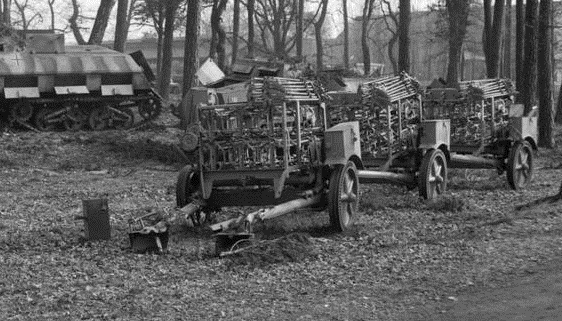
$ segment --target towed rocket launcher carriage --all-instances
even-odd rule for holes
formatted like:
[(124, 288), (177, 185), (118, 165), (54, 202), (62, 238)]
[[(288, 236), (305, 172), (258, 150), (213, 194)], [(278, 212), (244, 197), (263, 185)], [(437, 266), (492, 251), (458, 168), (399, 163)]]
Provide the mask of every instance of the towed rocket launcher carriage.
[(134, 123), (134, 108), (143, 119), (153, 119), (159, 115), (161, 108), (161, 99), (151, 86), (154, 77), (141, 52), (128, 55), (97, 45), (71, 46), (64, 46), (64, 35), (43, 31), (29, 31), (0, 38), (0, 121), (45, 131), (63, 127), (67, 130), (77, 130), (87, 127), (96, 130), (108, 128), (128, 128)]
[(499, 174), (506, 172), (507, 180), (511, 188), (517, 190), (526, 186), (531, 182), (533, 174), (533, 156), (537, 149), (537, 117), (530, 114), (524, 116), (524, 105), (514, 103), (514, 97), (517, 93), (510, 79), (481, 79), (483, 80), (461, 81), (458, 88), (435, 88), (426, 90), (423, 97), (423, 118), (428, 120), (437, 119), (450, 119), (450, 145), (447, 155), (451, 168), (496, 169)]
[[(249, 85), (248, 102), (216, 105), (200, 105), (197, 110), (198, 124), (188, 131), (182, 143), (185, 150), (193, 151), (198, 161), (181, 169), (177, 182), (177, 204), (196, 225), (201, 223), (201, 211), (208, 213), (227, 206), (273, 206), (212, 225), (211, 229), (217, 233), (217, 251), (227, 249), (234, 243), (251, 235), (253, 223), (306, 208), (312, 210), (328, 210), (332, 227), (338, 231), (345, 231), (351, 226), (357, 213), (359, 200), (359, 179), (369, 182), (389, 182), (416, 186), (420, 180), (421, 195), (430, 199), (444, 191), (446, 180), (446, 160), (438, 142), (431, 142), (414, 136), (420, 113), (419, 91), (410, 77), (404, 75), (391, 81), (389, 89), (374, 85), (371, 91), (380, 94), (374, 99), (359, 106), (326, 106), (323, 95), (312, 82), (285, 78), (254, 78)], [(373, 122), (385, 123), (387, 136), (376, 137), (371, 134), (379, 130)], [(447, 121), (431, 121), (440, 124)]]

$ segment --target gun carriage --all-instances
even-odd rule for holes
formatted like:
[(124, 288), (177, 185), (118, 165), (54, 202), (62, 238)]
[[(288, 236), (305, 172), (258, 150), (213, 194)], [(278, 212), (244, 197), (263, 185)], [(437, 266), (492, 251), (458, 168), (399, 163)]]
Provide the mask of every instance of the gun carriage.
[(451, 168), (485, 168), (496, 169), (500, 175), (505, 171), (510, 187), (516, 190), (524, 187), (531, 182), (533, 171), (533, 156), (537, 148), (537, 118), (529, 115), (523, 116), (524, 106), (520, 104), (514, 104), (514, 96), (516, 92), (513, 85), (509, 79), (485, 79), (461, 82), (459, 88), (442, 88), (428, 89), (425, 93), (423, 99), (424, 108), (423, 117), (431, 120), (450, 119), (451, 124), (450, 147), (447, 153)]

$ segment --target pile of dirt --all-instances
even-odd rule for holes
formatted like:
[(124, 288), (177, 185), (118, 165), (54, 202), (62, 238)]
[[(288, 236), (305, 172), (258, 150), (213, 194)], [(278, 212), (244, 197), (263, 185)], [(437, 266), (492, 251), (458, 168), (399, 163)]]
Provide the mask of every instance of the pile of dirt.
[(272, 240), (266, 240), (254, 241), (242, 248), (235, 250), (224, 256), (228, 260), (228, 265), (231, 267), (240, 265), (254, 267), (263, 267), (271, 264), (275, 264), (291, 262), (302, 262), (308, 258), (315, 257), (316, 253), (314, 245), (309, 235), (304, 233), (294, 233)]

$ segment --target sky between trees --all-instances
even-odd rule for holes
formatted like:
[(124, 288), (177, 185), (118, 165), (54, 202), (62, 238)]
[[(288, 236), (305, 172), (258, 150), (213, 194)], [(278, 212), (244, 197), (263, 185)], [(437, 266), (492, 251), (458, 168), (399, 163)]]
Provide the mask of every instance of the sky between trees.
[[(342, 31), (343, 25), (341, 22), (342, 17), (341, 10), (341, 4), (342, 0), (330, 0), (329, 18), (325, 26), (333, 29), (328, 34), (334, 37)], [(72, 11), (70, 3), (70, 0), (56, 0), (56, 24), (57, 28), (64, 28)], [(85, 16), (94, 17), (99, 6), (100, 0), (80, 0), (79, 3)], [(361, 15), (364, 2), (363, 0), (348, 0), (348, 9), (350, 13), (350, 17)], [(129, 39), (141, 38), (144, 33), (154, 31), (149, 27), (130, 26), (129, 35)], [(438, 0), (411, 0), (412, 10), (424, 10), (431, 4)], [(116, 5), (112, 13), (106, 35), (105, 40), (109, 40), (113, 37), (116, 11)], [(33, 0), (36, 10), (44, 12), (48, 12), (47, 0)], [(44, 14), (43, 23), (38, 23), (34, 28), (38, 29), (45, 28), (49, 28), (50, 22), (48, 15)], [(75, 42), (74, 38), (70, 32), (66, 37), (68, 42)], [(393, 0), (397, 6), (398, 0)]]

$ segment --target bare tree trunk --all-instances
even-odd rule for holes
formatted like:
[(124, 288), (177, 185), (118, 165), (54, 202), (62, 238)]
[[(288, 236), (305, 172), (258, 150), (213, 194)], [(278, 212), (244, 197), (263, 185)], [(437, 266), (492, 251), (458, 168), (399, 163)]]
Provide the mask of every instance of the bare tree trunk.
[[(391, 36), (388, 41), (387, 54), (390, 62), (392, 66), (393, 72), (396, 76), (400, 72), (394, 51), (394, 47), (398, 39), (398, 35), (397, 31), (399, 23), (397, 18), (397, 14), (393, 12), (392, 6), (389, 0), (381, 0), (381, 7), (384, 3), (387, 9), (387, 13), (384, 12), (384, 9), (381, 8), (383, 14), (384, 22), (386, 26), (386, 29), (390, 32)], [(394, 30), (389, 23), (389, 18), (395, 26)]]
[(512, 57), (511, 55), (512, 39), (512, 0), (506, 0), (506, 12), (505, 35), (504, 47), (503, 60), (503, 77), (510, 78), (513, 76), (511, 71), (512, 65), (511, 61)]
[(110, 14), (115, 4), (116, 0), (101, 0), (91, 33), (87, 44), (101, 44), (108, 24)]
[(448, 86), (457, 86), (459, 79), (459, 71), (462, 48), (467, 29), (469, 12), (470, 8), (468, 2), (464, 0), (446, 0), (446, 6), (448, 14), (449, 24), (449, 59), (447, 69), (447, 82)]
[(502, 32), (504, 23), (505, 11), (505, 0), (496, 0), (494, 7), (494, 18), (492, 26), (492, 31), (490, 47), (491, 51), (490, 56), (490, 69), (488, 73), (488, 77), (493, 78), (498, 76), (499, 72), (500, 61), (501, 55)]
[[(297, 18), (296, 25), (296, 53), (298, 60), (302, 59), (303, 47), (303, 33), (304, 31), (303, 26), (304, 4), (304, 0), (297, 0), (298, 2)], [(344, 2), (347, 0), (343, 0)]]
[(121, 52), (124, 52), (125, 48), (125, 44), (127, 36), (129, 26), (127, 25), (128, 5), (129, 5), (128, 0), (118, 0), (117, 12), (115, 32), (114, 41), (114, 50)]
[(240, 25), (240, 0), (234, 0), (233, 17), (233, 29), (232, 50), (232, 63), (233, 65), (236, 61), (238, 52), (238, 41)]
[(522, 101), (525, 106), (525, 113), (529, 112), (533, 106), (537, 105), (537, 45), (538, 27), (537, 29), (538, 11), (537, 0), (527, 0), (526, 5), (525, 34), (525, 46), (524, 55), (525, 59), (524, 63), (521, 92)]
[(398, 67), (400, 72), (404, 71), (408, 73), (410, 72), (410, 54), (409, 50), (410, 44), (409, 34), (410, 18), (410, 13), (411, 9), (410, 0), (399, 0), (399, 15), (398, 36), (399, 42), (398, 63)]
[(183, 95), (186, 95), (191, 87), (195, 86), (195, 74), (199, 66), (198, 61), (199, 28), (200, 14), (200, 0), (194, 0), (189, 2), (187, 12), (186, 23), (185, 46), (184, 65)]
[(491, 37), (490, 37), (492, 30), (492, 9), (491, 0), (483, 0), (483, 7), (484, 23), (482, 37), (482, 41), (483, 51), (485, 58), (486, 65), (487, 71), (489, 70), (490, 52), (491, 52), (490, 45)]
[(159, 74), (160, 84), (159, 89), (162, 97), (166, 102), (169, 97), (169, 87), (171, 76), (173, 53), (173, 38), (175, 18), (175, 12), (178, 6), (178, 0), (168, 0), (165, 11), (165, 26), (163, 44), (163, 49), (161, 74)]
[(364, 72), (365, 76), (369, 76), (371, 72), (370, 69), (371, 62), (370, 59), (370, 51), (368, 43), (368, 28), (371, 18), (373, 10), (374, 4), (374, 0), (365, 0), (363, 9), (362, 22), (362, 30), (361, 41), (362, 47), (364, 68)]
[(7, 25), (11, 25), (11, 6), (12, 0), (2, 0), (3, 7), (2, 18), (3, 22)]
[(251, 58), (255, 57), (254, 56), (254, 37), (255, 39), (254, 32), (254, 10), (255, 0), (248, 0), (247, 3), (248, 28), (248, 56)]
[(322, 28), (326, 17), (328, 4), (328, 0), (322, 0), (320, 4), (322, 7), (320, 15), (317, 20), (314, 24), (315, 29), (316, 47), (316, 66), (317, 74), (323, 71), (323, 58), (324, 50), (322, 40)]
[(538, 121), (539, 131), (538, 144), (540, 147), (553, 148), (554, 146), (553, 138), (554, 118), (553, 112), (552, 81), (552, 47), (550, 25), (552, 10), (552, 0), (540, 0), (538, 28), (538, 54), (537, 68), (539, 77), (537, 85), (539, 92), (539, 117)]
[(222, 15), (226, 7), (227, 0), (213, 0), (213, 6), (211, 16), (211, 25), (212, 33), (209, 56), (210, 57), (217, 60), (218, 67), (224, 70), (225, 66), (225, 51), (224, 47), (225, 39), (225, 33), (224, 29), (222, 25)]
[(502, 37), (502, 31), (504, 22), (505, 4), (505, 0), (496, 0), (494, 7), (493, 22), (490, 22), (491, 0), (484, 0), (485, 19), (485, 23), (483, 37), (483, 45), (486, 58), (487, 74), (488, 78), (494, 78), (498, 76), (499, 70), (500, 57)]
[(50, 12), (51, 24), (51, 30), (55, 30), (55, 17), (54, 4), (56, 0), (48, 0), (49, 12)]
[(562, 83), (559, 89), (559, 92), (556, 110), (555, 123), (558, 124), (562, 124)]
[[(86, 42), (80, 31), (80, 27), (77, 22), (78, 18), (80, 14), (80, 8), (77, 2), (77, 0), (72, 0), (73, 12), (72, 16), (69, 19), (69, 21), (70, 27), (76, 40), (79, 45), (83, 45), (87, 43)], [(2, 0), (5, 1), (7, 0)]]
[[(516, 0), (516, 31), (515, 62), (515, 66), (516, 88), (518, 92), (522, 93), (523, 81), (523, 67), (522, 69), (524, 58), (524, 28), (525, 24), (524, 17), (524, 7), (523, 0)], [(517, 99), (518, 102), (520, 102), (522, 98), (520, 94)]]
[(343, 47), (344, 52), (343, 53), (344, 67), (347, 71), (350, 67), (349, 62), (349, 26), (348, 15), (347, 0), (342, 0), (343, 13), (344, 33), (344, 49)]

